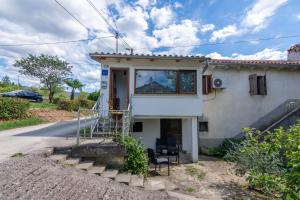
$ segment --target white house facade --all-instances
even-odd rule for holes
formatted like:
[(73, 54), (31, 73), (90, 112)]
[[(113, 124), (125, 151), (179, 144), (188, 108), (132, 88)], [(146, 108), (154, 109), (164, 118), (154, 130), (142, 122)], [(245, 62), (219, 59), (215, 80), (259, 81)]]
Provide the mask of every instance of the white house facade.
[(253, 60), (218, 60), (195, 56), (168, 56), (94, 53), (90, 55), (93, 59), (101, 63), (101, 76), (102, 110), (126, 110), (130, 104), (134, 120), (133, 135), (142, 141), (146, 148), (156, 149), (157, 139), (164, 141), (171, 137), (176, 138), (176, 142), (182, 150), (189, 154), (195, 163), (198, 159), (199, 148), (204, 151), (208, 148), (220, 145), (225, 138), (235, 137), (241, 134), (242, 128), (247, 127), (263, 128), (264, 130), (278, 120), (290, 113), (288, 106), (296, 104), (300, 109), (300, 45), (295, 45), (289, 49), (289, 60), (283, 61)]

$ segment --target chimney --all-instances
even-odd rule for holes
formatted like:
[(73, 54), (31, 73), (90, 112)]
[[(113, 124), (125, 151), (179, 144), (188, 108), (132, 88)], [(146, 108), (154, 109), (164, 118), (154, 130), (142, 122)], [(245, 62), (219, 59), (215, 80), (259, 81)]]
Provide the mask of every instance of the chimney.
[(287, 60), (290, 61), (300, 61), (300, 44), (295, 44), (297, 45), (294, 45), (288, 49)]

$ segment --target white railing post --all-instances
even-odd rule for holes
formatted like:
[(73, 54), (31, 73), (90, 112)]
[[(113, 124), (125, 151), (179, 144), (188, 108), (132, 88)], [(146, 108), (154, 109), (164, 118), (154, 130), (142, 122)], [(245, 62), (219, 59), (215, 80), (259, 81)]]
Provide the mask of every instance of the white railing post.
[(80, 138), (80, 109), (79, 107), (77, 114), (78, 121), (77, 128), (77, 135), (76, 144), (79, 145), (80, 141), (79, 142)]

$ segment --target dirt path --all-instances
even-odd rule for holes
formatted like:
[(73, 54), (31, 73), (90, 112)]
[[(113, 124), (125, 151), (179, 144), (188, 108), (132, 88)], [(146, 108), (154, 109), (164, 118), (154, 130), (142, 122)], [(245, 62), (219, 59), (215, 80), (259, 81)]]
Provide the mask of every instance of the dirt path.
[(16, 158), (0, 164), (0, 200), (15, 199), (29, 199), (33, 200), (50, 199), (66, 199), (70, 200), (91, 199), (125, 199), (132, 200), (143, 199), (154, 200), (158, 199), (161, 200), (170, 199), (166, 192), (149, 192), (112, 181), (93, 174), (89, 174), (79, 170), (58, 165), (40, 155), (35, 154), (21, 158)]
[(179, 188), (179, 192), (191, 195), (203, 200), (210, 199), (208, 200), (229, 199), (258, 199), (252, 192), (247, 189), (247, 184), (243, 177), (236, 176), (233, 172), (232, 168), (228, 163), (218, 159), (212, 157), (204, 156), (200, 156), (198, 163), (188, 164), (182, 164), (178, 166), (172, 166), (171, 177), (161, 176), (166, 178), (170, 181), (176, 184)]

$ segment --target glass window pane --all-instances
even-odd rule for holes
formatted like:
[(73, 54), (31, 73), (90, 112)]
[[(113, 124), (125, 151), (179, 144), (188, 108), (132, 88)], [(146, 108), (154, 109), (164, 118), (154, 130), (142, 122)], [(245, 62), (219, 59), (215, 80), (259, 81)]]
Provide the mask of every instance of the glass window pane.
[(196, 72), (194, 71), (180, 71), (179, 76), (179, 92), (184, 94), (185, 93), (189, 94), (191, 93), (195, 93), (195, 86), (196, 82), (195, 80), (196, 76)]
[(136, 73), (136, 88), (135, 92), (138, 94), (172, 94), (176, 93), (177, 71), (169, 70), (137, 70)]

